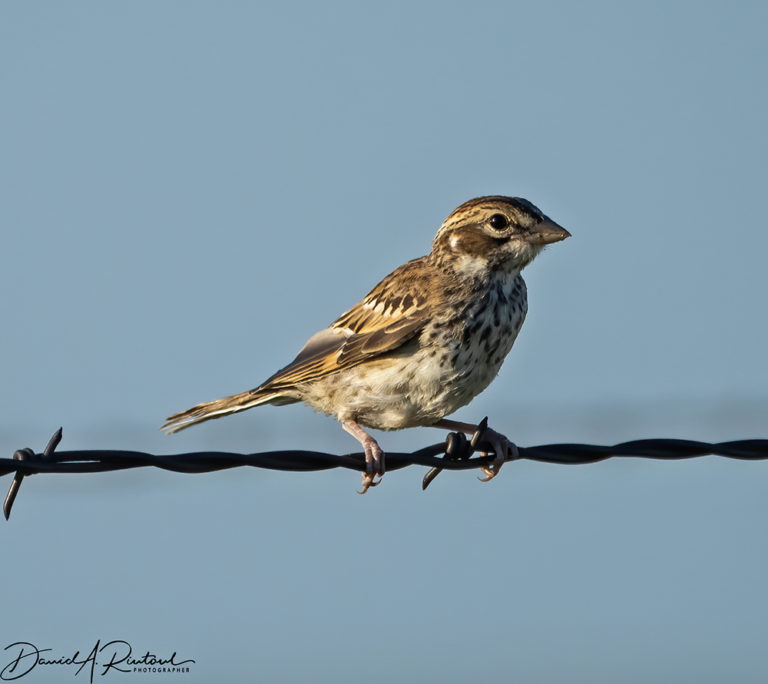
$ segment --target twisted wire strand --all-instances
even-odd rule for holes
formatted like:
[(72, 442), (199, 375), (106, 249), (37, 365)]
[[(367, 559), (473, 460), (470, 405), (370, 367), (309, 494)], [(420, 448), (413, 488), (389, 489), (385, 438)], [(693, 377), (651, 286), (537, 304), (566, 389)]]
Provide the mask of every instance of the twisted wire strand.
[[(15, 474), (4, 504), (4, 515), (8, 518), (23, 478), (28, 475), (43, 473), (81, 473), (104, 472), (143, 467), (155, 467), (180, 473), (203, 473), (244, 466), (286, 471), (317, 471), (340, 467), (360, 471), (365, 471), (364, 454), (359, 452), (341, 455), (305, 450), (284, 450), (245, 454), (228, 452), (208, 451), (161, 455), (122, 450), (89, 450), (55, 451), (63, 435), (60, 427), (40, 454), (28, 448), (17, 450), (12, 458), (0, 458), (0, 475)], [(664, 460), (676, 460), (711, 455), (743, 460), (768, 460), (768, 440), (752, 439), (713, 443), (675, 439), (643, 439), (607, 446), (567, 443), (520, 447), (510, 453), (505, 460), (525, 459), (553, 464), (574, 465), (594, 463), (610, 458), (637, 457)], [(492, 446), (481, 438), (488, 422), (484, 419), (470, 441), (462, 433), (450, 433), (444, 442), (433, 444), (413, 452), (386, 452), (387, 470), (391, 471), (414, 465), (431, 467), (423, 482), (424, 490), (441, 470), (470, 470), (491, 464), (495, 457), (491, 455), (472, 456), (476, 452), (492, 452)]]

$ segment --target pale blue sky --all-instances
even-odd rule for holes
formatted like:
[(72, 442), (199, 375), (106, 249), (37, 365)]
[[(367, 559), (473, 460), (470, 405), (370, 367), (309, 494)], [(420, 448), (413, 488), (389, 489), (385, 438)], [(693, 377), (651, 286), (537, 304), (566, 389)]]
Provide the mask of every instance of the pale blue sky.
[[(25, 445), (41, 449), (56, 426), (64, 425), (62, 449), (116, 447), (165, 453), (206, 448), (252, 451), (294, 447), (346, 452), (357, 445), (331, 420), (300, 406), (264, 408), (167, 438), (157, 429), (166, 415), (194, 403), (252, 387), (290, 360), (309, 335), (330, 322), (398, 264), (426, 252), (442, 218), (470, 196), (499, 193), (528, 197), (574, 236), (550, 248), (526, 271), (531, 312), (496, 383), (455, 417), (489, 422), (521, 444), (573, 441), (608, 442), (660, 436), (715, 440), (768, 436), (766, 160), (768, 151), (768, 5), (759, 2), (315, 3), (170, 2), (6, 2), (0, 8), (0, 203), (2, 207), (0, 441), (4, 456)], [(90, 649), (96, 639), (129, 639), (137, 649), (172, 650), (198, 661), (184, 681), (437, 681), (606, 682), (766, 680), (767, 464), (705, 459), (671, 463), (634, 460), (573, 468), (517, 462), (485, 486), (470, 473), (442, 475), (426, 495), (419, 490), (423, 470), (402, 469), (361, 498), (355, 473), (292, 474), (241, 470), (194, 477), (150, 471), (26, 480), (10, 523), (2, 525), (5, 591), (0, 647), (24, 638), (63, 652)], [(379, 434), (383, 448), (410, 450), (441, 438), (437, 430)], [(36, 671), (21, 682), (52, 681)]]

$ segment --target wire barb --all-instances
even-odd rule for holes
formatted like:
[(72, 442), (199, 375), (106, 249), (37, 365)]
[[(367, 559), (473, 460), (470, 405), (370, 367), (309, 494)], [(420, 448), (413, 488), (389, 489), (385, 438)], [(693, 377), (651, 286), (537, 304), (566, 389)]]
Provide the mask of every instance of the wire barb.
[[(488, 420), (487, 415), (478, 425), (476, 430), (473, 434), (471, 440), (467, 440), (466, 435), (460, 432), (453, 433), (449, 433), (446, 439), (445, 459), (452, 460), (464, 460), (469, 459), (476, 450), (487, 428)], [(439, 467), (432, 467), (424, 477), (422, 483), (422, 491), (426, 490), (433, 480), (442, 472), (443, 468)]]
[[(24, 477), (38, 473), (79, 473), (104, 472), (149, 466), (182, 473), (202, 473), (243, 466), (289, 471), (318, 471), (339, 467), (365, 472), (365, 457), (361, 452), (341, 455), (310, 451), (277, 451), (248, 454), (224, 452), (198, 452), (159, 456), (142, 452), (109, 450), (56, 451), (62, 437), (62, 429), (58, 428), (41, 454), (37, 454), (31, 449), (20, 449), (10, 458), (0, 458), (0, 475), (14, 474), (3, 508), (4, 516), (8, 519)], [(594, 463), (613, 457), (639, 457), (666, 460), (682, 459), (710, 455), (745, 460), (768, 460), (768, 440), (745, 440), (717, 443), (670, 439), (646, 439), (605, 446), (582, 444), (555, 444), (517, 448), (504, 456), (505, 461), (524, 459), (556, 464), (583, 464)], [(442, 470), (468, 470), (487, 466), (495, 461), (495, 455), (473, 457), (476, 451), (492, 454), (493, 446), (482, 439), (488, 423), (484, 420), (469, 440), (462, 433), (449, 433), (445, 442), (433, 444), (411, 453), (387, 452), (387, 470), (391, 471), (413, 465), (420, 465), (430, 468), (422, 483), (422, 489), (426, 488)]]
[[(3, 511), (5, 519), (8, 520), (15, 500), (23, 480), (26, 474), (21, 469), (17, 469), (3, 504)], [(63, 436), (63, 430), (61, 426), (51, 437), (42, 454), (42, 459), (50, 459), (54, 453)], [(15, 451), (13, 459), (17, 461), (33, 460), (36, 456), (32, 450), (27, 448)]]

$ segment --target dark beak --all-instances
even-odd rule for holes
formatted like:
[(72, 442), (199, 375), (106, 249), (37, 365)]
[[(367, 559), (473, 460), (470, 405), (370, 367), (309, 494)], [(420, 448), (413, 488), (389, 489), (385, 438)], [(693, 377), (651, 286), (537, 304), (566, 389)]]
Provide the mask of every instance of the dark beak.
[(528, 242), (532, 244), (537, 244), (544, 245), (560, 241), (571, 236), (569, 232), (546, 217), (542, 222), (536, 225), (528, 234)]

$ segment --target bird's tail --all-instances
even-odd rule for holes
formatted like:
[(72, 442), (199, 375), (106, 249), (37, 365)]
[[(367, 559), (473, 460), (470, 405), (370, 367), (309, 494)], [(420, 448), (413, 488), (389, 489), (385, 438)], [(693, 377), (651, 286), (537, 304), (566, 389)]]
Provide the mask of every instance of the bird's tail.
[(246, 410), (256, 406), (268, 403), (274, 403), (278, 404), (291, 403), (297, 400), (285, 396), (278, 392), (258, 388), (227, 397), (199, 404), (187, 410), (169, 416), (162, 428), (169, 434), (174, 433), (205, 421)]

